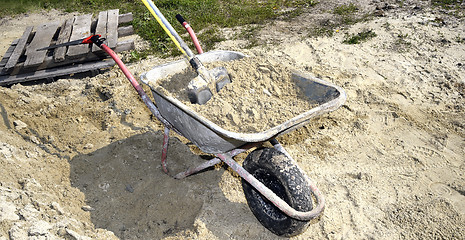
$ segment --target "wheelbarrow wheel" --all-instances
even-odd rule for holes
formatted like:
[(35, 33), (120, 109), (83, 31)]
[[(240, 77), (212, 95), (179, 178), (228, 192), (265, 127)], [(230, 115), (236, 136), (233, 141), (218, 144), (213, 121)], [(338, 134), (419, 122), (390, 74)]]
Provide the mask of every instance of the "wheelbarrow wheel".
[[(248, 155), (243, 163), (243, 167), (256, 178), (292, 207), (299, 211), (308, 211), (312, 210), (312, 200), (311, 191), (304, 174), (291, 160), (282, 153), (273, 148), (261, 148), (255, 150)], [(288, 237), (297, 235), (305, 231), (309, 224), (309, 221), (305, 221), (299, 220), (289, 217), (268, 200), (252, 186), (242, 178), (242, 184), (246, 199), (252, 212), (262, 225), (278, 236), (284, 236)]]

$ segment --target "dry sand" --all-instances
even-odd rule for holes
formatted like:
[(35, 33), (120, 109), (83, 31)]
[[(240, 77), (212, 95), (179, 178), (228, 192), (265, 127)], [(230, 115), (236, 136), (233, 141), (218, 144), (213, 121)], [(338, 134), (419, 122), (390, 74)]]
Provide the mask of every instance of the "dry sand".
[(179, 100), (192, 110), (226, 130), (241, 133), (257, 133), (268, 130), (312, 109), (319, 105), (307, 97), (301, 89), (292, 78), (292, 69), (286, 67), (272, 59), (262, 56), (253, 56), (226, 62), (214, 62), (206, 65), (207, 69), (212, 69), (216, 67), (225, 67), (232, 83), (225, 85), (223, 89), (216, 93), (203, 105), (191, 103), (188, 97), (188, 84), (198, 74), (191, 68), (160, 80), (153, 88), (167, 96), (171, 96)]
[[(336, 111), (315, 119), (306, 126), (278, 139), (317, 184), (328, 202), (322, 217), (312, 222), (307, 231), (294, 239), (462, 239), (465, 234), (465, 21), (431, 8), (426, 2), (406, 1), (401, 5), (364, 1), (362, 11), (382, 10), (382, 16), (338, 31), (331, 37), (307, 38), (308, 26), (327, 19), (327, 13), (318, 8), (296, 20), (272, 22), (262, 33), (262, 40), (276, 43), (243, 50), (244, 41), (228, 40), (218, 45), (216, 49), (237, 50), (252, 56), (268, 55), (295, 69), (309, 72), (344, 88), (349, 96), (346, 104)], [(178, 181), (162, 173), (159, 161), (162, 141), (161, 124), (153, 118), (119, 70), (115, 68), (93, 78), (61, 80), (50, 84), (28, 86), (16, 85), (10, 88), (0, 88), (0, 221), (0, 239), (158, 239), (273, 239), (278, 238), (262, 227), (247, 207), (238, 176), (222, 167)], [(170, 171), (175, 172), (205, 160), (198, 150), (185, 139), (172, 135), (168, 157)], [(342, 44), (345, 34), (357, 33), (370, 28), (378, 37), (357, 45)], [(151, 58), (128, 67), (136, 76), (156, 65), (174, 60)], [(7, 28), (16, 33), (24, 24), (22, 17), (1, 20), (1, 35), (8, 35)], [(246, 156), (240, 155), (236, 159), (240, 161)]]

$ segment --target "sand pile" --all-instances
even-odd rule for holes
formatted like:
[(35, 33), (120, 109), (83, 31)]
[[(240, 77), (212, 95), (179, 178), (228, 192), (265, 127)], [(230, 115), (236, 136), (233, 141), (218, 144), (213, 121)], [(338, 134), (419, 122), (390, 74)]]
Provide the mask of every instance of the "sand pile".
[(252, 133), (264, 131), (280, 124), (310, 109), (315, 106), (296, 84), (292, 78), (292, 73), (291, 69), (263, 56), (255, 56), (227, 62), (219, 62), (206, 65), (207, 69), (212, 69), (219, 66), (225, 67), (230, 75), (232, 82), (224, 87), (221, 91), (217, 93), (204, 105), (192, 104), (187, 97), (187, 85), (197, 74), (190, 67), (182, 73), (176, 74), (160, 81), (158, 86), (154, 86), (159, 90), (170, 95), (181, 101), (196, 112), (223, 128), (227, 130), (244, 133)]

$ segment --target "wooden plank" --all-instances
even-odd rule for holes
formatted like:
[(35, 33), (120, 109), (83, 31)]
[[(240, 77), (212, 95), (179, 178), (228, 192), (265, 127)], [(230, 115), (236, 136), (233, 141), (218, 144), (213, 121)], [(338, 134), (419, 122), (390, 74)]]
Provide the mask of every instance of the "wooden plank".
[[(25, 67), (26, 62), (17, 62), (24, 58), (21, 56), (26, 48), (29, 55), (37, 54), (36, 51), (32, 52), (32, 48), (36, 49), (41, 47), (27, 46), (29, 41), (33, 44), (35, 37), (35, 32), (39, 33), (38, 37), (42, 31), (37, 31), (32, 27), (30, 27), (23, 33), (24, 37), (14, 41), (7, 52), (12, 54), (8, 57), (6, 53), (0, 64), (0, 75), (5, 74), (15, 75), (22, 74), (27, 74), (31, 75), (35, 71), (40, 71), (46, 69), (54, 71), (58, 68), (63, 68), (69, 65), (74, 65), (82, 63), (88, 63), (92, 61), (101, 61), (108, 57), (103, 51), (91, 52), (89, 45), (81, 45), (86, 49), (85, 53), (81, 53), (76, 55), (66, 56), (59, 57), (59, 51), (66, 51), (66, 47), (54, 49), (54, 56), (45, 56), (40, 65), (27, 65), (30, 67)], [(92, 21), (92, 16), (90, 15), (79, 16), (66, 20), (61, 26), (56, 42), (47, 43), (44, 47), (51, 45), (59, 44), (77, 39), (81, 39), (95, 33), (99, 20)], [(104, 38), (108, 31), (113, 32), (113, 42), (107, 38), (106, 44), (112, 47), (115, 52), (127, 51), (135, 48), (133, 40), (118, 42), (118, 37), (127, 36), (133, 34), (133, 30), (132, 26), (117, 27), (121, 24), (132, 21), (132, 13), (119, 15), (119, 9), (110, 10), (110, 14), (113, 18), (112, 23), (100, 24), (105, 26), (106, 30), (104, 34), (100, 33)], [(2, 70), (1, 66), (6, 65), (17, 51), (18, 53), (16, 63), (12, 65), (8, 71), (4, 68)], [(76, 37), (77, 28), (84, 28), (77, 25), (86, 25), (84, 33)], [(17, 46), (21, 44), (21, 40), (24, 44), (20, 52)], [(55, 34), (55, 32), (49, 35), (50, 41)], [(105, 11), (98, 14), (104, 16)], [(105, 13), (108, 21), (108, 12)], [(44, 50), (42, 54), (48, 53)], [(12, 47), (16, 42), (16, 47)], [(72, 38), (73, 32), (75, 36)], [(25, 57), (32, 57), (27, 55)]]
[(123, 14), (119, 15), (118, 22), (120, 24), (127, 23), (133, 21), (133, 17), (132, 13), (125, 13), (127, 14)]
[(107, 34), (107, 46), (111, 48), (117, 47), (116, 46), (118, 38), (118, 33), (117, 29), (118, 25), (119, 9), (108, 10)]
[(38, 48), (48, 47), (59, 26), (59, 22), (51, 22), (53, 23), (48, 23), (40, 25), (34, 28), (35, 30), (35, 34), (31, 42), (26, 49), (26, 53), (25, 54), (27, 57), (25, 62), (24, 67), (28, 68), (37, 66), (41, 64), (46, 56), (47, 50), (37, 51)]
[(115, 63), (112, 59), (107, 61), (102, 61), (94, 62), (83, 64), (71, 65), (66, 67), (55, 69), (49, 69), (37, 71), (32, 73), (16, 75), (12, 76), (0, 76), (0, 86), (5, 86), (13, 84), (22, 82), (33, 81), (51, 78), (57, 77), (68, 76), (74, 74), (86, 72), (98, 69), (103, 69), (108, 68), (114, 65)]
[(15, 40), (11, 43), (9, 47), (3, 56), (3, 60), (5, 58), (9, 58), (12, 54), (20, 39), (17, 39)]
[[(100, 12), (98, 17), (97, 22), (95, 33), (95, 34), (99, 34), (103, 37), (101, 38), (106, 38), (107, 24), (108, 15), (108, 11), (102, 11), (104, 12)], [(93, 44), (92, 51), (92, 52), (101, 51), (101, 49), (97, 46)]]
[[(118, 17), (118, 26), (121, 26), (122, 24), (131, 22), (133, 20), (133, 16), (132, 13), (128, 13), (124, 14), (120, 14)], [(98, 19), (94, 19), (92, 23), (92, 33), (95, 33), (95, 29), (97, 25)]]
[(128, 40), (126, 41), (122, 41), (117, 43), (117, 45), (114, 50), (116, 53), (130, 50), (135, 49), (135, 45), (134, 40)]
[[(110, 58), (109, 57), (106, 53), (102, 51), (97, 51), (99, 52), (89, 52), (89, 53), (78, 58), (69, 59), (65, 59), (65, 61), (59, 63), (55, 62), (50, 58), (46, 58), (41, 66), (39, 66), (37, 70), (47, 69), (65, 66), (66, 65), (75, 64), (94, 61), (102, 61), (106, 58)], [(117, 43), (117, 46), (113, 49), (116, 53), (124, 51), (127, 51), (135, 48), (135, 45), (133, 40), (128, 40), (126, 41), (122, 41)]]
[(12, 42), (12, 43), (4, 55), (1, 61), (0, 62), (0, 75), (4, 75), (8, 73), (4, 67), (8, 61), (13, 52), (16, 47), (16, 46), (19, 41), (19, 39), (16, 40)]
[(126, 26), (124, 27), (119, 27), (118, 30), (118, 37), (123, 37), (132, 35), (134, 32), (134, 30), (132, 26)]
[[(71, 36), (73, 25), (75, 19), (71, 18), (66, 20), (61, 27), (61, 29), (57, 40), (57, 44), (60, 44), (68, 42)], [(54, 50), (54, 59), (56, 62), (60, 62), (65, 60), (66, 50), (67, 52), (67, 48), (68, 47), (64, 46), (58, 48)]]
[(19, 41), (19, 39), (17, 39), (13, 41), (10, 46), (7, 50), (3, 56), (2, 60), (0, 62), (0, 67), (4, 67), (8, 61), (8, 60), (12, 54), (17, 45)]
[(7, 70), (7, 71), (12, 68), (16, 65), (26, 46), (26, 44), (32, 32), (33, 27), (32, 26), (28, 26), (30, 27), (27, 27), (15, 48), (13, 52), (5, 66), (5, 70)]
[[(76, 16), (73, 25), (72, 33), (70, 38), (69, 41), (72, 41), (80, 39), (87, 37), (91, 35), (91, 31), (92, 15), (90, 14), (86, 14), (88, 15), (84, 15)], [(81, 44), (83, 45), (79, 45), (69, 46), (68, 49), (67, 56), (72, 58), (87, 54), (90, 50), (89, 45), (85, 44)]]
[[(36, 68), (32, 69), (23, 69), (23, 64), (18, 64), (11, 75), (30, 72), (46, 69), (51, 69), (73, 64), (85, 63), (95, 61), (103, 61), (104, 59), (110, 57), (106, 53), (102, 51), (103, 52), (90, 52), (87, 54), (79, 57), (73, 58), (67, 58), (61, 62), (55, 62), (52, 56), (46, 57), (44, 61), (41, 65)], [(115, 52), (120, 52), (130, 50), (135, 48), (134, 41), (132, 40), (128, 40), (126, 41), (118, 42), (117, 46), (114, 49)]]

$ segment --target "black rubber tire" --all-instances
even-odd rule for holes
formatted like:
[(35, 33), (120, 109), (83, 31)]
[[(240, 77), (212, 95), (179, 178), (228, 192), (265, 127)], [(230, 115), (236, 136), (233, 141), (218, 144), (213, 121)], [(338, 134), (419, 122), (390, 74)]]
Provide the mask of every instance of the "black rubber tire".
[[(255, 150), (248, 155), (244, 161), (243, 166), (246, 170), (290, 205), (290, 206), (299, 211), (309, 211), (313, 209), (312, 196), (310, 188), (306, 181), (304, 173), (294, 164), (284, 154), (273, 148), (261, 148)], [(305, 231), (309, 224), (309, 221), (303, 221), (292, 218), (286, 215), (251, 186), (248, 182), (242, 179), (242, 186), (250, 209), (262, 225), (278, 236), (283, 236), (288, 237), (297, 235)]]

